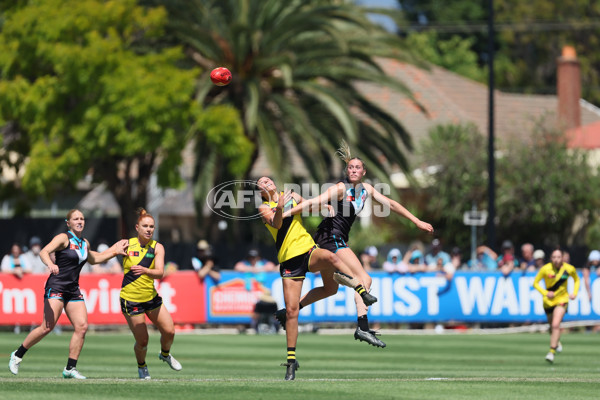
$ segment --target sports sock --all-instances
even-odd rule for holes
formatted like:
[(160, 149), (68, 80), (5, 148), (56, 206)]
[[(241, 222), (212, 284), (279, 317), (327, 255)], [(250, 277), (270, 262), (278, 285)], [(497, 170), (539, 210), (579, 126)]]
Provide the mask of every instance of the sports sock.
[(356, 292), (360, 295), (361, 295), (366, 291), (362, 284), (359, 284), (354, 288)]
[(295, 353), (296, 348), (294, 347), (288, 347), (287, 350), (287, 360), (288, 362), (292, 362), (296, 360), (296, 351)]
[(363, 331), (369, 331), (369, 327), (368, 318), (366, 314), (365, 315), (359, 316), (358, 319), (358, 327)]
[(67, 364), (66, 369), (69, 370), (76, 368), (77, 360), (77, 359), (68, 358), (68, 360)]
[(15, 355), (16, 357), (23, 358), (28, 349), (26, 348), (22, 345), (20, 345), (20, 347), (16, 350)]
[(554, 347), (550, 347), (550, 352), (553, 354), (557, 353), (556, 352), (556, 348)]
[(161, 355), (164, 357), (168, 357), (170, 353), (170, 350), (167, 350), (161, 349)]
[(144, 362), (140, 364), (139, 362), (138, 364), (138, 368), (142, 368), (147, 367), (147, 364), (145, 362), (144, 360)]

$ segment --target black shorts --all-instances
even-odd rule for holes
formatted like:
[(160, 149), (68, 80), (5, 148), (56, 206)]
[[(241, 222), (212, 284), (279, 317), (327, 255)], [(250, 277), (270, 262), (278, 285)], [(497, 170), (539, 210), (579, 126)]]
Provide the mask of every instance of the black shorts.
[(45, 288), (44, 299), (58, 299), (63, 301), (65, 305), (71, 301), (84, 301), (84, 298), (78, 286), (78, 288), (74, 290), (58, 290), (50, 288)]
[(283, 278), (300, 279), (304, 279), (307, 272), (309, 272), (310, 257), (312, 253), (318, 246), (313, 246), (309, 251), (303, 254), (297, 256), (285, 261), (280, 264), (280, 276)]
[(127, 300), (120, 298), (121, 310), (123, 314), (134, 316), (133, 315), (145, 314), (144, 313), (160, 308), (163, 303), (162, 299), (158, 294), (152, 299), (145, 302), (135, 302)]
[(550, 315), (548, 314), (552, 314), (554, 310), (557, 306), (561, 306), (565, 308), (565, 311), (569, 310), (568, 309), (568, 303), (561, 303), (554, 306), (548, 307), (544, 307), (545, 314)]
[(328, 250), (333, 253), (336, 253), (339, 249), (348, 248), (348, 246), (345, 241), (341, 236), (333, 234), (333, 235), (325, 233), (327, 232), (318, 231), (315, 236), (314, 239), (317, 244), (321, 248)]

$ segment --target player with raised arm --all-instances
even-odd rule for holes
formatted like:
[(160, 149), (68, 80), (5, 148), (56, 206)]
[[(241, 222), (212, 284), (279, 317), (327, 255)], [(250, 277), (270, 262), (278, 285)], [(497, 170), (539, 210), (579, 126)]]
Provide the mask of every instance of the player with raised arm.
[[(361, 297), (366, 305), (370, 305), (378, 301), (375, 297), (369, 294), (358, 280), (352, 277), (350, 268), (338, 257), (330, 251), (318, 248), (315, 243), (302, 224), (301, 215), (283, 217), (284, 207), (290, 208), (304, 201), (298, 194), (290, 192), (285, 193), (278, 191), (273, 181), (267, 177), (262, 177), (256, 182), (264, 202), (258, 207), (263, 222), (275, 240), (283, 285), (284, 298), (286, 307), (286, 319), (285, 323), (287, 346), (287, 362), (281, 365), (287, 366), (285, 380), (295, 380), (295, 371), (300, 367), (296, 357), (296, 347), (298, 335), (298, 323), (299, 303), (303, 282), (307, 272), (318, 272), (339, 283), (353, 288)], [(338, 292), (329, 292), (323, 287), (312, 289), (319, 292), (320, 299)]]
[[(350, 231), (358, 213), (362, 210), (368, 197), (397, 214), (406, 218), (412, 222), (420, 229), (428, 233), (433, 233), (434, 229), (430, 224), (420, 220), (399, 203), (382, 194), (371, 185), (362, 181), (367, 171), (364, 163), (359, 157), (352, 157), (349, 146), (344, 140), (337, 154), (345, 163), (346, 178), (329, 188), (322, 194), (312, 199), (304, 201), (285, 213), (284, 217), (301, 213), (321, 205), (332, 204), (335, 214), (327, 217), (322, 221), (314, 238), (319, 247), (329, 250), (337, 255), (345, 264), (349, 266), (352, 272), (368, 291), (371, 284), (371, 278), (364, 269), (361, 262), (347, 243)], [(354, 336), (356, 340), (364, 341), (377, 347), (386, 347), (385, 343), (376, 337), (376, 332), (370, 329), (367, 316), (368, 308), (360, 296), (355, 296), (358, 320)], [(323, 298), (324, 291), (311, 290), (300, 300), (300, 309)], [(337, 289), (336, 283), (324, 275), (323, 282), (327, 293)], [(285, 320), (285, 310), (280, 310), (275, 314), (282, 324)]]

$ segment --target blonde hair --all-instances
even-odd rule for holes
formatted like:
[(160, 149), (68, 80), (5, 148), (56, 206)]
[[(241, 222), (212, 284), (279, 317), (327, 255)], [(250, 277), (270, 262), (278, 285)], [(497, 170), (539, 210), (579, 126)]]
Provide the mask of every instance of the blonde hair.
[(351, 151), (348, 143), (343, 139), (340, 142), (340, 147), (337, 149), (336, 154), (343, 162), (347, 165), (350, 161), (355, 159), (360, 161), (362, 164), (364, 169), (366, 169), (366, 167), (364, 161), (358, 157), (352, 157)]

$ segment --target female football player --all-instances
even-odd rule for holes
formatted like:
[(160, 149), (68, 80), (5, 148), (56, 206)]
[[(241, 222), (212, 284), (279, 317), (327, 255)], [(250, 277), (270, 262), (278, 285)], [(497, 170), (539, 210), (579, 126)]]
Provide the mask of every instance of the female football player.
[(161, 334), (160, 342), (161, 348), (158, 358), (167, 363), (174, 371), (180, 371), (183, 367), (170, 353), (175, 333), (174, 324), (170, 314), (163, 303), (154, 286), (154, 280), (163, 278), (164, 272), (164, 259), (165, 253), (163, 245), (154, 240), (155, 221), (153, 216), (148, 213), (143, 208), (138, 211), (138, 220), (136, 225), (137, 237), (130, 238), (128, 242), (127, 254), (123, 260), (124, 275), (120, 297), (121, 310), (135, 338), (134, 351), (138, 365), (138, 374), (140, 379), (147, 380), (151, 379), (146, 362), (147, 347), (149, 338), (146, 322), (146, 316), (157, 327)]
[[(264, 201), (258, 208), (263, 221), (276, 243), (280, 268), (280, 274), (283, 280), (283, 288), (286, 311), (284, 326), (286, 330), (287, 350), (287, 362), (282, 365), (287, 367), (285, 380), (295, 380), (295, 372), (299, 367), (295, 352), (298, 334), (298, 323), (299, 303), (303, 281), (307, 272), (318, 272), (337, 282), (353, 288), (359, 294), (366, 305), (370, 305), (377, 301), (375, 297), (369, 294), (357, 280), (351, 276), (350, 268), (338, 257), (330, 251), (318, 248), (315, 243), (302, 224), (301, 215), (283, 217), (284, 206), (290, 208), (304, 201), (298, 194), (290, 192), (284, 193), (278, 191), (273, 181), (267, 177), (262, 177), (256, 182)], [(337, 292), (337, 285), (334, 291), (321, 287), (312, 290), (318, 293), (318, 298), (324, 298)]]
[[(79, 285), (80, 272), (85, 263), (96, 264), (104, 262), (119, 254), (124, 256), (127, 245), (127, 240), (122, 240), (100, 253), (91, 250), (88, 240), (82, 237), (85, 221), (83, 213), (75, 208), (67, 212), (66, 223), (68, 231), (57, 235), (40, 251), (40, 258), (47, 267), (50, 273), (45, 286), (44, 297), (44, 310), (42, 324), (31, 331), (17, 350), (10, 355), (9, 370), (14, 374), (18, 374), (20, 364), (26, 352), (53, 330), (63, 310), (63, 308), (74, 329), (69, 348), (69, 355), (66, 367), (62, 372), (63, 378), (87, 379), (76, 370), (77, 362), (83, 346), (88, 326), (87, 311)], [(52, 252), (55, 256), (55, 262), (49, 257)]]
[[(326, 218), (322, 221), (314, 238), (319, 247), (329, 250), (337, 255), (351, 269), (352, 275), (357, 277), (367, 291), (370, 289), (371, 279), (354, 252), (347, 244), (349, 233), (358, 213), (363, 209), (368, 197), (397, 214), (407, 218), (423, 231), (433, 233), (434, 229), (430, 224), (422, 221), (416, 217), (400, 204), (377, 191), (373, 186), (363, 181), (366, 171), (365, 164), (360, 158), (351, 156), (350, 148), (343, 140), (338, 154), (345, 163), (346, 179), (332, 186), (319, 196), (299, 204), (284, 214), (284, 217), (300, 213), (304, 210), (308, 210), (316, 206), (330, 203), (334, 206), (335, 214)], [(364, 341), (377, 347), (386, 347), (385, 343), (375, 336), (375, 332), (369, 329), (367, 313), (368, 309), (360, 297), (355, 295), (358, 320), (354, 336), (356, 340)], [(309, 291), (300, 302), (301, 308), (321, 299), (322, 292), (316, 291)], [(323, 282), (325, 287), (329, 288), (337, 283), (324, 277)], [(279, 312), (275, 315), (281, 320), (284, 316), (283, 312)]]
[[(543, 266), (538, 272), (534, 280), (533, 285), (543, 296), (543, 305), (550, 328), (550, 350), (547, 354), (545, 360), (551, 363), (554, 363), (555, 354), (562, 352), (562, 346), (560, 342), (561, 329), (560, 326), (563, 318), (567, 311), (569, 300), (574, 300), (577, 296), (580, 284), (579, 276), (576, 271), (575, 267), (563, 261), (563, 251), (557, 247), (551, 254), (551, 262)], [(569, 294), (567, 290), (567, 284), (569, 276), (574, 280), (574, 284), (573, 293)], [(543, 278), (545, 283), (545, 288), (541, 287), (540, 282)]]

